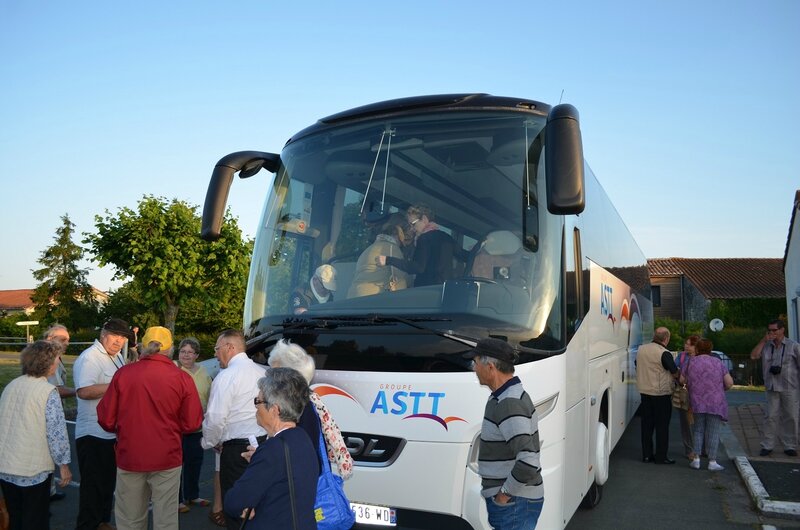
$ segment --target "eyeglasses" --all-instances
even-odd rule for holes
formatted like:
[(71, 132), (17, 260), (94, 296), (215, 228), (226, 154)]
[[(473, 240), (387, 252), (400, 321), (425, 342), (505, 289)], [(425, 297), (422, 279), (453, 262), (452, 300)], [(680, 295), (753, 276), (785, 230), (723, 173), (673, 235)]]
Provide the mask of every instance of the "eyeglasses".
[(267, 405), (267, 401), (266, 400), (262, 400), (257, 397), (253, 399), (253, 401), (256, 408), (261, 404)]
[(217, 351), (222, 348), (229, 345), (228, 343), (222, 343), (224, 344), (216, 345), (214, 347), (214, 351)]
[(768, 328), (767, 331), (770, 332), (776, 332), (780, 329), (778, 328)]

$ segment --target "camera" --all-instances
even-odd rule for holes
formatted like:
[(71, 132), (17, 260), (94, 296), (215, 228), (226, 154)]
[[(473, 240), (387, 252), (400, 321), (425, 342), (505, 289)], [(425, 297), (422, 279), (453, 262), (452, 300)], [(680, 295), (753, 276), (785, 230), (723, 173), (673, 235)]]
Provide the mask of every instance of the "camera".
[(779, 365), (772, 365), (774, 366), (770, 366), (769, 371), (772, 375), (779, 375), (781, 372), (781, 366)]

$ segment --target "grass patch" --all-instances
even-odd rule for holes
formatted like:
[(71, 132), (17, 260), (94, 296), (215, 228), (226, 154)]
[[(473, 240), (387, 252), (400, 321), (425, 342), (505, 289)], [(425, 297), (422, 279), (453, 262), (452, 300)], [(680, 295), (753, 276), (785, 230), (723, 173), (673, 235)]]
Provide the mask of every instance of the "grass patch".
[[(9, 382), (21, 375), (21, 370), (19, 358), (8, 357), (4, 357), (0, 359), (0, 393)], [(72, 371), (74, 362), (77, 356), (66, 355), (61, 358), (67, 371), (65, 384), (69, 387), (74, 387)], [(74, 418), (75, 411), (77, 407), (77, 399), (73, 397), (62, 400), (63, 406), (66, 414), (69, 420), (70, 415)]]

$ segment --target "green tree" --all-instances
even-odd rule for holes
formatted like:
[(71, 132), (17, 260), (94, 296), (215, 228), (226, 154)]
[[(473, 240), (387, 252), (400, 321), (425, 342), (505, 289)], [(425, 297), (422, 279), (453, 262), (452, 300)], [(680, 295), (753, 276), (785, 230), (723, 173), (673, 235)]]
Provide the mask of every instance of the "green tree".
[(93, 290), (87, 279), (88, 270), (80, 268), (78, 264), (84, 257), (84, 249), (72, 240), (75, 226), (66, 214), (61, 217), (62, 225), (55, 231), (54, 244), (42, 251), (38, 262), (43, 268), (32, 271), (35, 279), (40, 282), (35, 289), (32, 298), (36, 308), (36, 317), (46, 323), (57, 321), (71, 328), (79, 328), (89, 326), (97, 319), (97, 304), (93, 295)]
[(116, 317), (126, 319), (131, 326), (137, 326), (141, 328), (140, 336), (147, 327), (161, 324), (161, 312), (143, 301), (143, 289), (135, 279), (131, 279), (120, 287), (109, 293), (109, 299), (102, 309), (104, 318)]
[(200, 220), (197, 207), (178, 200), (144, 196), (135, 211), (127, 208), (113, 214), (106, 210), (105, 216), (95, 216), (96, 233), (86, 235), (84, 242), (90, 245), (96, 260), (102, 265), (112, 265), (116, 268), (115, 279), (133, 278), (143, 303), (163, 314), (163, 325), (174, 331), (179, 308), (194, 298), (214, 307), (221, 302), (220, 293), (236, 290), (244, 292), (248, 270), (250, 243), (244, 241), (236, 220), (227, 212), (222, 226), (221, 237), (213, 243), (200, 240)]
[(216, 339), (216, 335), (221, 329), (230, 328), (240, 328), (242, 324), (246, 282), (252, 248), (252, 241), (246, 241), (243, 261), (244, 265), (243, 274), (237, 284), (233, 285), (229, 283), (215, 282), (211, 284), (202, 296), (195, 296), (187, 300), (182, 309), (182, 316), (175, 327), (180, 331), (195, 334), (212, 333)]
[[(31, 317), (23, 312), (9, 314), (5, 311), (0, 311), (0, 337), (18, 337), (25, 340), (26, 327), (16, 325), (17, 322), (31, 320)], [(33, 330), (39, 331), (42, 329), (41, 325), (31, 329), (32, 334), (37, 335)]]

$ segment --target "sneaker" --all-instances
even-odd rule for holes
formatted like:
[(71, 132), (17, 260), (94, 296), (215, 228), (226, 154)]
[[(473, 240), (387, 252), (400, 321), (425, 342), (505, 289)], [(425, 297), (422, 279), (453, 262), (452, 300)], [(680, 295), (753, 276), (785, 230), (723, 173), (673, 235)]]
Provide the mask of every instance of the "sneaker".
[(179, 503), (178, 506), (178, 512), (181, 513), (188, 513), (190, 510), (189, 506), (183, 503)]
[(762, 448), (759, 453), (759, 456), (767, 456), (771, 454), (773, 450)]
[(794, 449), (788, 449), (784, 451), (785, 454), (792, 457), (796, 457), (798, 454), (796, 450)]
[(690, 468), (695, 469), (700, 469), (700, 462), (699, 458), (694, 458), (690, 464), (689, 463)]
[(708, 465), (708, 470), (711, 471), (719, 471), (724, 470), (724, 467), (720, 465), (715, 461), (711, 461)]

